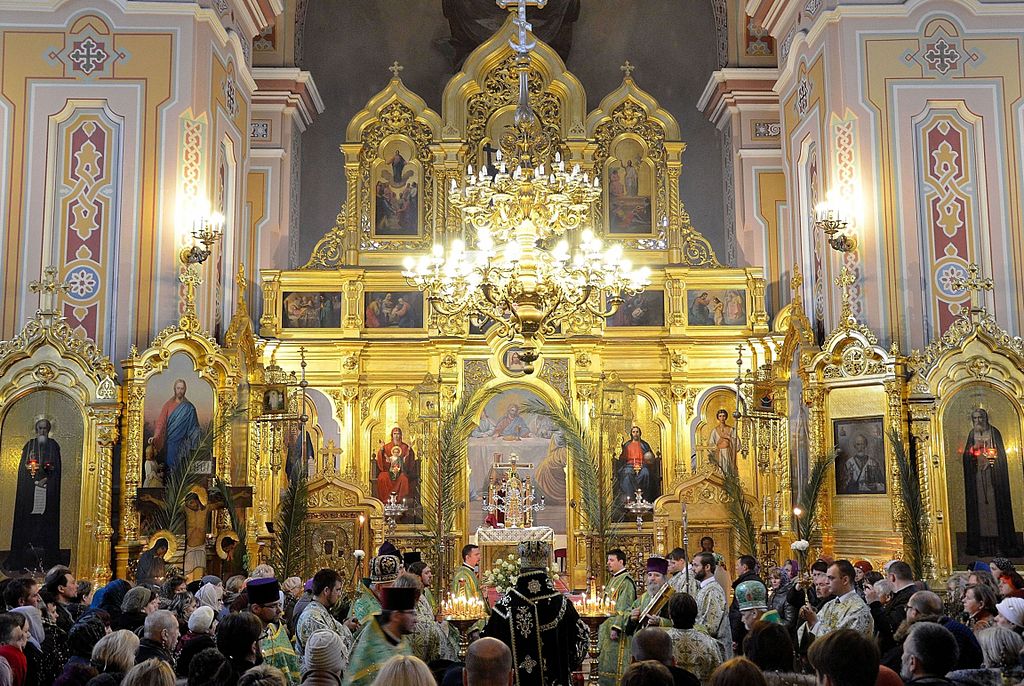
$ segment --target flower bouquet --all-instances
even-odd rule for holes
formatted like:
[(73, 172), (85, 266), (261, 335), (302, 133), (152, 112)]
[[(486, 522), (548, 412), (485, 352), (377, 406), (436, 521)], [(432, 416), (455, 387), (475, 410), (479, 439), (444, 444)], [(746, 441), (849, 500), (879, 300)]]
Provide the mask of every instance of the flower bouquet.
[[(485, 587), (492, 587), (497, 591), (498, 595), (502, 595), (514, 587), (521, 569), (521, 559), (515, 554), (511, 553), (505, 557), (496, 559), (492, 568), (483, 572), (482, 583)], [(559, 569), (555, 566), (546, 569), (548, 577), (555, 582), (559, 576)]]

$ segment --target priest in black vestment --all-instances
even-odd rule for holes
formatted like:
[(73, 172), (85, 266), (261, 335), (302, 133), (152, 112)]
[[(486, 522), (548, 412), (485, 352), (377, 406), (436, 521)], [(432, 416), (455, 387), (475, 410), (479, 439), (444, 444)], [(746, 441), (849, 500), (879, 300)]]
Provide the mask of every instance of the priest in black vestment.
[(521, 568), (515, 587), (507, 592), (495, 605), (481, 635), (498, 639), (510, 647), (513, 658), (515, 686), (568, 686), (571, 682), (571, 673), (582, 665), (588, 642), (588, 631), (571, 601), (555, 588), (547, 573), (547, 568), (550, 563), (550, 546), (543, 542), (524, 542), (519, 544)]
[(46, 569), (62, 562), (60, 552), (60, 526), (61, 456), (59, 443), (49, 437), (52, 427), (49, 419), (41, 418), (35, 422), (35, 436), (24, 445), (18, 467), (16, 492), (10, 553), (4, 565), (11, 570), (31, 569)]

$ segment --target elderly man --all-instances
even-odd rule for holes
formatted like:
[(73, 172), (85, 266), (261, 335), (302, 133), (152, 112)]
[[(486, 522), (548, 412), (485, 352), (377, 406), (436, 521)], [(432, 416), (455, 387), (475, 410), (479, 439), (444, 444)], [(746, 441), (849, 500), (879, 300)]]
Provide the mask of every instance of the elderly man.
[(415, 631), (417, 616), (415, 608), (419, 593), (418, 589), (388, 587), (383, 589), (381, 600), (382, 611), (370, 617), (362, 630), (353, 649), (348, 667), (345, 671), (343, 686), (368, 686), (373, 683), (382, 665), (395, 655), (412, 655), (411, 645), (406, 637)]
[(587, 649), (588, 631), (571, 602), (555, 588), (547, 572), (550, 562), (551, 550), (547, 542), (521, 542), (518, 547), (522, 568), (514, 586), (497, 601), (482, 634), (495, 638), (509, 646), (516, 657), (517, 685), (522, 686), (542, 686), (546, 684), (570, 684), (571, 673), (581, 665)]
[(855, 630), (870, 638), (874, 632), (874, 624), (869, 607), (857, 593), (854, 587), (855, 571), (849, 560), (838, 560), (828, 568), (827, 574), (828, 590), (835, 597), (824, 605), (819, 613), (809, 604), (801, 608), (800, 615), (804, 622), (798, 629), (798, 635), (801, 639), (808, 634), (819, 637), (838, 629), (846, 628)]
[(366, 624), (369, 617), (381, 611), (380, 598), (384, 589), (391, 586), (401, 573), (401, 561), (398, 556), (387, 554), (383, 554), (372, 558), (370, 565), (370, 588), (363, 583), (358, 584), (357, 595), (349, 610), (348, 618), (357, 621), (360, 627)]
[(957, 641), (948, 630), (937, 624), (929, 622), (922, 622), (913, 626), (905, 640), (900, 673), (906, 683), (922, 684), (953, 684), (945, 678), (946, 674), (957, 667)]
[(727, 602), (724, 588), (716, 579), (716, 560), (713, 553), (704, 551), (695, 556), (692, 562), (692, 571), (700, 586), (696, 599), (698, 610), (697, 623), (707, 633), (718, 641), (722, 649), (723, 659), (730, 659), (733, 655), (732, 637), (727, 615)]
[(174, 666), (172, 655), (177, 644), (179, 636), (179, 627), (177, 619), (169, 610), (157, 610), (146, 617), (143, 628), (143, 635), (136, 653), (136, 664), (140, 664), (148, 659), (155, 658)]
[(767, 588), (760, 580), (752, 579), (737, 584), (734, 594), (734, 599), (744, 631), (744, 635), (752, 629), (755, 623), (763, 618), (769, 621), (781, 622), (777, 612), (773, 611), (769, 614), (767, 604)]
[[(613, 651), (617, 649), (628, 660), (631, 653), (632, 640), (637, 631), (649, 625), (661, 627), (663, 614), (667, 617), (667, 604), (674, 591), (665, 581), (667, 570), (667, 561), (661, 557), (652, 557), (647, 560), (646, 591), (632, 603), (627, 611), (612, 617), (610, 636)], [(665, 625), (671, 627), (671, 621), (666, 618)]]

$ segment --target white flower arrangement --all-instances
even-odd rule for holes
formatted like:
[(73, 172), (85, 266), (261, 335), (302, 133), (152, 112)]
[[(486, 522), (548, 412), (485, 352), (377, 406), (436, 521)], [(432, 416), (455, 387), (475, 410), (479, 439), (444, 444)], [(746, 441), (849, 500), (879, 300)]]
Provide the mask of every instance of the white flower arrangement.
[[(482, 585), (489, 587), (494, 587), (500, 595), (505, 593), (515, 586), (521, 567), (520, 558), (514, 554), (510, 554), (505, 557), (496, 559), (492, 568), (483, 572), (482, 577)], [(560, 573), (557, 566), (552, 566), (546, 570), (549, 578), (556, 581)]]
[(805, 552), (809, 549), (810, 545), (808, 541), (803, 539), (795, 541), (791, 544), (791, 549), (798, 552)]
[(357, 561), (361, 561), (365, 556), (365, 550), (357, 549), (352, 552), (354, 557)]

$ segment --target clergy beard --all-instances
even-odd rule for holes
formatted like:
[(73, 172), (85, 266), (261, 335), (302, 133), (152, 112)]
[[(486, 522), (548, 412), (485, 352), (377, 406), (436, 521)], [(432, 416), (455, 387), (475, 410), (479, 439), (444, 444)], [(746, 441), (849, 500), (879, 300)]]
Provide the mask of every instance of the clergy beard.
[(39, 435), (41, 436), (37, 436), (37, 444), (41, 446), (47, 445), (46, 444), (48, 440), (48, 437), (44, 435)]

